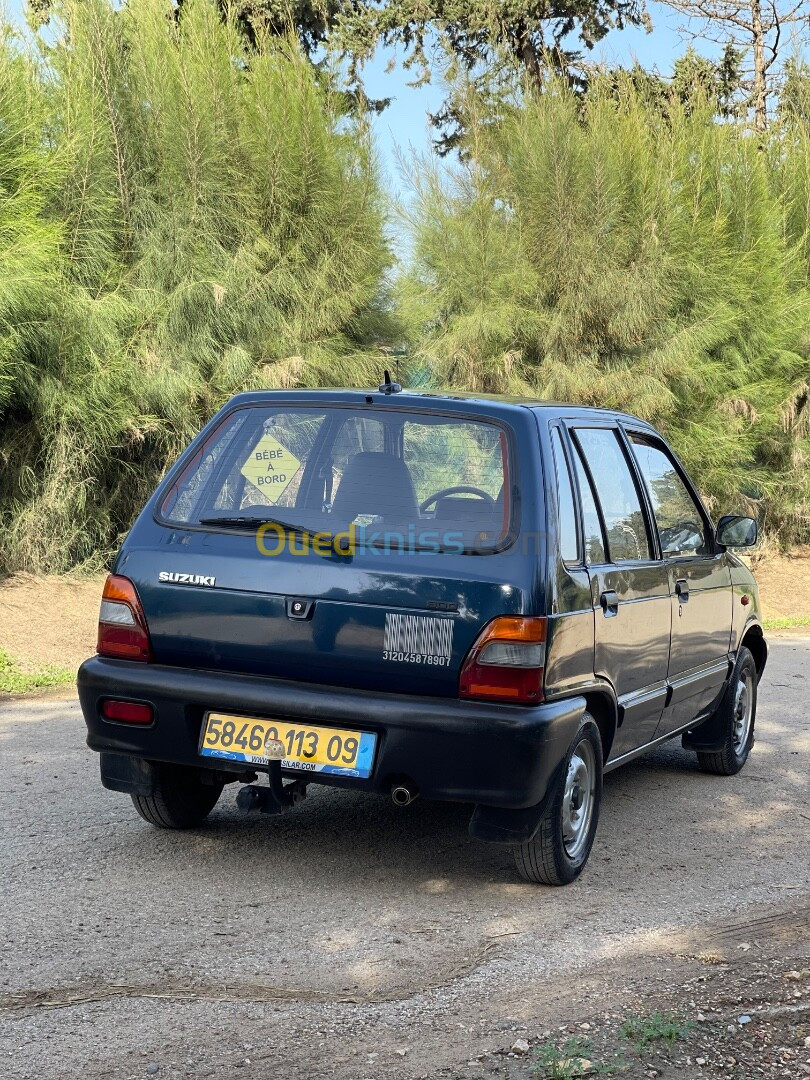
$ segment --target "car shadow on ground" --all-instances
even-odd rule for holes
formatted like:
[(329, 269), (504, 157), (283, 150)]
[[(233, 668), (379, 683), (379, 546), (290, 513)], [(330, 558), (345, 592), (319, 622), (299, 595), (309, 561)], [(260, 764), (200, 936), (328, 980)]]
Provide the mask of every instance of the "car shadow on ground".
[[(467, 831), (473, 805), (418, 801), (405, 808), (395, 806), (387, 797), (311, 784), (306, 800), (287, 814), (276, 816), (238, 810), (235, 803), (237, 785), (228, 785), (205, 827), (186, 834), (160, 833), (134, 822), (125, 839), (128, 857), (153, 862), (158, 852), (171, 856), (192, 844), (205, 851), (207, 872), (251, 875), (260, 866), (284, 879), (329, 879), (332, 887), (354, 892), (358, 881), (371, 880), (428, 891), (459, 888), (488, 881), (520, 883), (509, 847), (472, 841)], [(674, 745), (659, 749), (605, 777), (601, 822), (592, 859), (597, 864), (608, 852), (617, 857), (626, 846), (650, 851), (663, 818), (664, 839), (682, 834), (683, 826), (696, 827), (696, 807), (718, 781), (698, 772), (694, 756)], [(649, 812), (651, 801), (666, 808), (652, 822)]]

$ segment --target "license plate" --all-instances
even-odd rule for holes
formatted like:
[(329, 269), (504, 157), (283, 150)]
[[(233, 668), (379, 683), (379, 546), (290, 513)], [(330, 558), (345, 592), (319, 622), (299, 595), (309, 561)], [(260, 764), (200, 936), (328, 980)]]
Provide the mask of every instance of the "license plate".
[(311, 772), (366, 778), (371, 774), (376, 735), (370, 733), (211, 712), (206, 715), (199, 752), (204, 756), (258, 764), (269, 764), (264, 745), (268, 738), (281, 741), (285, 749), (285, 756), (281, 763), (282, 768)]

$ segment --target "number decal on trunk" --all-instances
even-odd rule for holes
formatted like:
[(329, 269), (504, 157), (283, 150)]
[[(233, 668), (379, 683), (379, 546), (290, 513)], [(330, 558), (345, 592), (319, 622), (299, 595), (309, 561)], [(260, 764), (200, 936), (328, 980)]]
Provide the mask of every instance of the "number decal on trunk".
[(435, 666), (449, 666), (452, 652), (454, 621), (449, 618), (407, 615), (387, 613), (385, 619), (383, 659), (396, 662), (419, 663)]

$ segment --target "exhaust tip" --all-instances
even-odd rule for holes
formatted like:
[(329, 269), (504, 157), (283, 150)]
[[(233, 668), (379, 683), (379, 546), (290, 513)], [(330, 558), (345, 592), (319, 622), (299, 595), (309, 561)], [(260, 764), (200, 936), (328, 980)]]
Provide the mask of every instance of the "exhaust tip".
[(392, 787), (391, 792), (391, 798), (395, 805), (404, 807), (409, 805), (416, 799), (418, 794), (414, 788), (404, 784), (397, 784)]

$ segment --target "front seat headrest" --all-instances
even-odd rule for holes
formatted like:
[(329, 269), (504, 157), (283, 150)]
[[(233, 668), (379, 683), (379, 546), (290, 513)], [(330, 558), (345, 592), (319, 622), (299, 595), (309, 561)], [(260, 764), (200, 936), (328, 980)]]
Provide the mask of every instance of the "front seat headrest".
[(380, 516), (388, 522), (417, 520), (419, 516), (414, 486), (408, 467), (402, 459), (392, 454), (380, 452), (360, 452), (349, 460), (333, 500), (332, 513), (351, 522), (360, 514)]

